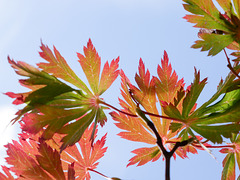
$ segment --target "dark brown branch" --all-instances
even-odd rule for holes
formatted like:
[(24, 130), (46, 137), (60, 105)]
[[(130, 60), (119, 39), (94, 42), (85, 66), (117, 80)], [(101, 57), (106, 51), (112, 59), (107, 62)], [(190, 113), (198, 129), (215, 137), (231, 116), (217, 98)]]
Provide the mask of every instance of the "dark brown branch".
[(162, 139), (157, 130), (153, 122), (148, 119), (143, 111), (142, 112), (138, 106), (137, 112), (140, 117), (147, 123), (148, 127), (152, 130), (155, 135), (157, 139), (157, 144), (161, 150), (165, 158), (165, 180), (170, 180), (170, 162), (171, 158), (176, 150), (180, 147), (182, 146), (186, 146), (189, 143), (193, 141), (193, 138), (188, 139), (181, 142), (176, 142), (173, 148), (170, 152), (166, 150), (166, 149), (163, 143)]
[(132, 117), (140, 117), (146, 122), (148, 126), (156, 136), (157, 140), (156, 142), (163, 154), (164, 155), (166, 164), (165, 169), (165, 180), (170, 180), (170, 160), (174, 153), (178, 148), (179, 147), (187, 145), (187, 144), (191, 141), (187, 140), (180, 142), (176, 142), (175, 146), (173, 148), (170, 152), (167, 151), (163, 143), (162, 139), (157, 130), (153, 122), (146, 117), (146, 115), (162, 118), (182, 122), (181, 120), (169, 117), (159, 115), (143, 111), (139, 108), (139, 102), (134, 98), (132, 93), (130, 89), (129, 91), (130, 95), (132, 99), (133, 99), (137, 106), (136, 110), (138, 115), (128, 113), (121, 110), (103, 101), (99, 100), (98, 104), (103, 104), (119, 112)]
[(148, 127), (152, 130), (156, 137), (157, 138), (157, 142), (156, 142), (159, 147), (161, 150), (164, 156), (168, 154), (166, 153), (168, 153), (163, 144), (162, 139), (158, 132), (157, 133), (157, 128), (156, 130), (155, 126), (152, 121), (149, 120), (147, 123)]

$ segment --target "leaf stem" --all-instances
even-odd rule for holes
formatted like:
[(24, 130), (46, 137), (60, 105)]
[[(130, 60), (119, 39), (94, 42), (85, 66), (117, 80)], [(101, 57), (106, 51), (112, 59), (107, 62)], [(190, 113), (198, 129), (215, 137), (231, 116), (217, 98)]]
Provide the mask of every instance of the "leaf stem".
[(89, 171), (91, 171), (96, 173), (106, 178), (110, 178), (105, 175), (93, 169), (89, 168), (86, 169)]
[(184, 123), (183, 121), (179, 119), (166, 116), (164, 116), (152, 113), (144, 111), (142, 111), (143, 113), (148, 115), (151, 116), (157, 117), (165, 119), (172, 120), (179, 122)]
[(240, 79), (240, 77), (237, 72), (236, 72), (232, 66), (229, 58), (226, 52), (225, 48), (223, 49), (228, 62), (228, 65), (227, 66), (234, 75)]
[[(165, 119), (172, 120), (179, 122), (184, 123), (183, 121), (179, 119), (166, 116), (164, 116), (152, 113), (145, 111), (140, 110), (145, 114), (147, 114), (147, 115), (156, 117)], [(119, 109), (103, 101), (99, 100), (99, 103), (103, 104), (115, 110), (128, 116), (134, 117), (138, 117), (137, 115), (126, 112)]]
[[(235, 146), (231, 145), (221, 145), (217, 146), (209, 145), (204, 145), (205, 147), (210, 148), (232, 148)], [(203, 146), (193, 143), (191, 144), (195, 147), (200, 148)]]
[(103, 104), (119, 112), (132, 117), (138, 117), (138, 116), (134, 114), (128, 113), (117, 108), (105, 102), (100, 100), (99, 103)]

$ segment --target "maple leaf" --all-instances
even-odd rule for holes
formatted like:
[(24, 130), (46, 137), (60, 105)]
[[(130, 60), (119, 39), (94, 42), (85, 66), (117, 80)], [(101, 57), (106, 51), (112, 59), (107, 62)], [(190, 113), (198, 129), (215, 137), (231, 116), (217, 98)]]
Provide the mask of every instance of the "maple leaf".
[[(158, 98), (159, 102), (164, 103), (162, 102), (170, 103), (174, 101), (175, 96), (176, 96), (179, 89), (184, 86), (183, 79), (179, 80), (178, 81), (178, 77), (175, 71), (172, 71), (172, 67), (170, 63), (169, 64), (169, 59), (166, 51), (164, 51), (163, 59), (161, 59), (161, 65), (162, 66), (158, 65), (157, 70), (158, 78), (156, 77), (154, 77), (154, 81), (156, 85), (156, 94)], [(166, 136), (168, 132), (169, 128), (170, 122), (169, 120), (162, 119), (162, 123), (158, 128), (157, 124), (156, 126), (158, 129), (158, 130), (162, 136)], [(161, 104), (161, 108), (163, 108), (163, 104)]]
[(13, 165), (13, 167), (10, 167), (10, 170), (16, 174), (17, 176), (21, 176), (30, 179), (40, 179), (38, 178), (47, 179), (45, 180), (49, 179), (50, 180), (51, 178), (37, 163), (35, 159), (27, 154), (23, 149), (24, 147), (18, 144), (16, 143), (18, 142), (12, 142), (15, 144), (10, 144), (10, 143), (5, 146), (7, 148), (7, 152), (8, 158), (7, 156), (6, 161), (9, 165)]
[[(112, 60), (110, 64), (106, 62), (100, 77), (101, 60), (90, 39), (86, 47), (84, 47), (84, 55), (78, 53), (79, 61), (91, 87), (92, 92), (87, 86), (73, 71), (69, 66), (66, 61), (55, 47), (53, 48), (53, 52), (46, 46), (42, 42), (40, 56), (48, 62), (37, 63), (38, 69), (24, 62), (16, 62), (8, 58), (9, 62), (15, 70), (17, 74), (27, 78), (20, 80), (20, 84), (32, 90), (30, 92), (22, 93), (15, 93), (9, 92), (5, 94), (15, 99), (13, 103), (18, 104), (25, 103), (25, 107), (17, 112), (17, 117), (11, 121), (15, 122), (21, 118), (25, 124), (23, 130), (36, 134), (44, 128), (44, 133), (41, 134), (43, 139), (51, 139), (55, 133), (66, 134), (62, 139), (63, 143), (61, 149), (61, 151), (77, 142), (81, 137), (86, 128), (94, 121), (96, 125), (98, 121), (102, 127), (105, 123), (107, 118), (104, 112), (105, 107), (100, 104), (104, 101), (99, 96), (107, 90), (118, 76), (119, 72), (118, 68), (119, 58)], [(93, 128), (93, 133), (94, 135), (95, 128)], [(61, 80), (67, 81), (67, 84)]]
[(160, 149), (156, 146), (149, 148), (144, 147), (146, 148), (140, 148), (132, 151), (132, 153), (136, 154), (137, 155), (133, 157), (128, 161), (130, 161), (127, 166), (133, 165), (137, 163), (138, 163), (137, 166), (140, 166), (146, 164), (146, 163), (151, 161), (153, 162), (159, 159), (161, 155), (161, 153)]
[(113, 81), (117, 78), (118, 74), (119, 71), (117, 70), (118, 66), (119, 58), (116, 59), (111, 62), (110, 67), (108, 62), (105, 63), (103, 70), (101, 79), (100, 80), (100, 75), (101, 59), (98, 54), (90, 39), (89, 38), (89, 43), (88, 41), (87, 47), (84, 47), (84, 52), (85, 56), (79, 53), (77, 53), (78, 59), (79, 57), (79, 62), (87, 78), (91, 88), (93, 91), (95, 95), (101, 95), (105, 90), (109, 88)]
[(132, 98), (131, 97), (130, 93), (129, 92), (129, 87), (131, 84), (130, 80), (128, 79), (122, 69), (120, 73), (121, 79), (121, 89), (120, 89), (122, 97), (123, 97), (125, 101), (123, 101), (123, 100), (119, 98), (119, 103), (123, 109), (125, 111), (132, 114), (136, 114), (136, 105)]
[(76, 143), (82, 136), (85, 130), (90, 124), (93, 120), (95, 116), (95, 112), (93, 111), (87, 114), (84, 114), (83, 117), (79, 118), (77, 121), (67, 125), (62, 128), (57, 132), (63, 134), (68, 134), (61, 140), (63, 143), (61, 147), (61, 151), (66, 148), (66, 147), (70, 145), (70, 146)]
[(239, 122), (240, 112), (239, 114), (240, 106), (239, 96), (240, 94), (240, 89), (238, 89), (233, 91), (226, 93), (224, 97), (218, 102), (211, 106), (207, 107), (203, 113), (199, 115), (199, 119), (192, 123), (192, 127), (193, 129), (204, 137), (210, 140), (215, 143), (215, 142), (220, 143), (223, 141), (222, 136), (229, 138), (232, 136), (232, 133), (238, 133), (240, 129), (240, 125), (235, 122)]
[(54, 150), (49, 146), (42, 140), (40, 138), (40, 142), (39, 146), (38, 151), (40, 155), (36, 155), (36, 158), (38, 162), (41, 167), (55, 178), (61, 180), (59, 179), (63, 179), (64, 180), (65, 178), (61, 163), (60, 156), (59, 152), (56, 150)]
[[(145, 67), (141, 59), (140, 58), (139, 65), (139, 75), (136, 74), (135, 78), (140, 87), (142, 88), (144, 92), (141, 92), (139, 89), (132, 85), (125, 75), (123, 71), (120, 73), (121, 77), (121, 93), (125, 101), (124, 101), (120, 99), (119, 98), (120, 104), (124, 109), (122, 110), (124, 111), (135, 114), (136, 112), (136, 105), (134, 101), (132, 99), (130, 94), (128, 90), (130, 86), (131, 89), (134, 93), (135, 98), (138, 99), (140, 103), (147, 106), (144, 107), (149, 107), (156, 110), (157, 109), (153, 107), (155, 103), (149, 103), (149, 101), (151, 101), (156, 102), (154, 93), (153, 89), (154, 87), (153, 86), (149, 84), (149, 72), (145, 73)], [(144, 142), (150, 144), (155, 144), (156, 140), (156, 138), (150, 133), (151, 131), (144, 121), (139, 118), (128, 116), (125, 115), (121, 113), (112, 112), (110, 113), (112, 117), (117, 123), (115, 123), (116, 126), (125, 131), (118, 134), (121, 137), (129, 140), (134, 141)], [(142, 103), (142, 101), (146, 102), (147, 103)], [(153, 93), (148, 93), (151, 91)], [(150, 106), (153, 104), (152, 108)], [(143, 84), (146, 83), (147, 85)]]
[[(177, 134), (177, 132), (169, 131), (172, 116), (167, 120), (161, 119), (157, 107), (157, 102), (156, 95), (157, 95), (161, 108), (164, 108), (164, 104), (175, 103), (176, 107), (174, 106), (178, 112), (183, 109), (181, 107), (185, 95), (183, 79), (179, 80), (175, 71), (173, 71), (166, 52), (164, 52), (163, 58), (161, 61), (161, 66), (159, 65), (157, 69), (158, 77), (151, 77), (150, 72), (146, 68), (141, 58), (139, 62), (138, 72), (135, 76), (135, 80), (138, 86), (138, 87), (135, 86), (128, 80), (123, 71), (120, 73), (121, 77), (121, 93), (124, 99), (124, 100), (119, 99), (121, 105), (123, 109), (122, 111), (132, 114), (132, 116), (127, 116), (122, 113), (118, 113), (114, 112), (110, 113), (112, 117), (116, 122), (115, 125), (124, 131), (117, 134), (123, 138), (128, 140), (147, 143), (149, 144), (156, 145), (157, 140), (152, 131), (144, 120), (136, 115), (138, 106), (141, 105), (147, 113), (154, 114), (149, 116), (149, 117), (155, 126), (163, 140), (164, 145), (170, 147), (167, 142), (172, 140)], [(128, 166), (135, 164), (142, 165), (150, 161), (159, 159), (161, 153), (158, 146), (156, 146), (145, 148), (145, 147), (132, 151), (136, 155), (130, 159)], [(180, 148), (175, 152), (182, 157), (187, 157), (185, 153), (190, 152), (195, 153), (194, 148), (184, 151)], [(195, 94), (188, 93), (187, 98), (194, 96)], [(192, 104), (186, 105), (185, 109)], [(181, 118), (183, 117), (179, 112)], [(198, 82), (194, 83), (198, 85)], [(180, 141), (181, 139), (176, 140)]]
[(100, 95), (106, 91), (111, 85), (113, 82), (117, 77), (119, 73), (119, 70), (117, 70), (119, 65), (118, 62), (119, 64), (119, 57), (116, 59), (111, 61), (110, 66), (107, 60), (106, 64), (105, 62), (103, 69), (99, 85), (99, 90), (98, 90)]
[(235, 180), (235, 162), (234, 153), (229, 153), (225, 158), (222, 164), (223, 164), (224, 168), (223, 170), (221, 179), (224, 180)]
[(24, 98), (23, 94), (19, 93), (21, 94), (16, 94), (12, 92), (8, 92), (4, 94), (8, 96), (11, 98), (17, 98), (11, 103), (15, 105), (23, 104), (24, 102)]
[(60, 78), (72, 84), (88, 93), (90, 92), (86, 85), (85, 84), (73, 71), (69, 66), (66, 61), (61, 55), (54, 45), (54, 55), (52, 52), (49, 47), (41, 43), (41, 47), (42, 52), (39, 52), (40, 56), (47, 61), (48, 61), (48, 63), (44, 63), (44, 62), (37, 64), (39, 68), (50, 74), (52, 74), (56, 77)]
[[(76, 144), (73, 146), (66, 148), (61, 157), (63, 161), (68, 163), (69, 164), (70, 162), (74, 162), (75, 176), (82, 180), (89, 180), (90, 178), (89, 170), (87, 169), (96, 169), (97, 165), (99, 164), (98, 160), (102, 157), (103, 157), (108, 147), (104, 147), (106, 139), (106, 134), (99, 140), (97, 140), (93, 145), (91, 141), (91, 134), (94, 127), (92, 124), (88, 129), (86, 129), (81, 139), (77, 144), (79, 145), (81, 151), (80, 152)], [(97, 130), (97, 128), (94, 135), (96, 139)]]
[[(50, 179), (48, 180), (57, 179), (66, 179), (70, 180), (77, 179), (87, 180), (91, 177), (88, 171), (88, 168), (92, 169), (96, 169), (98, 163), (97, 161), (103, 156), (107, 149), (108, 148), (104, 147), (106, 139), (106, 134), (99, 140), (93, 144), (90, 140), (94, 125), (90, 127), (83, 133), (83, 138), (77, 143), (80, 147), (80, 150), (76, 144), (72, 146), (67, 148), (65, 152), (59, 153), (61, 144), (62, 135), (56, 134), (51, 140), (45, 141), (40, 138), (43, 131), (42, 131), (37, 134), (33, 135), (26, 132), (19, 134), (19, 140), (8, 144), (4, 147), (7, 147), (7, 153), (8, 157), (6, 159), (7, 163), (13, 166), (9, 168), (2, 167), (6, 175), (10, 178), (12, 178), (10, 172), (14, 172), (18, 177), (23, 177), (27, 179)], [(0, 173), (0, 177), (7, 177)], [(96, 139), (97, 128), (94, 135)]]
[(206, 78), (201, 81), (200, 80), (200, 72), (195, 69), (195, 78), (193, 83), (192, 83), (189, 91), (187, 91), (186, 95), (183, 101), (182, 114), (183, 117), (186, 118), (190, 115), (192, 110), (196, 104), (198, 98), (203, 89), (206, 84), (207, 78)]
[[(139, 61), (138, 71), (138, 75), (136, 72), (135, 79), (135, 80), (139, 88), (135, 87), (132, 85), (131, 84), (130, 88), (133, 92), (133, 94), (134, 98), (138, 99), (138, 101), (148, 113), (149, 112), (156, 114), (160, 114), (159, 113), (156, 106), (156, 101), (157, 103), (155, 92), (155, 79), (152, 77), (150, 80), (150, 74), (149, 70), (145, 70), (146, 68), (141, 58)], [(157, 128), (161, 126), (161, 121), (160, 123), (159, 118), (153, 117), (151, 117), (152, 122), (153, 121), (159, 132), (161, 132), (161, 128)]]
[(219, 151), (222, 153), (227, 155), (226, 156), (223, 161), (222, 163), (223, 167), (222, 176), (222, 180), (226, 180), (231, 179), (235, 180), (236, 173), (235, 171), (236, 161), (239, 169), (240, 167), (240, 138), (239, 134), (234, 134), (232, 137), (231, 139), (230, 137), (231, 143), (226, 144), (230, 147), (227, 147), (223, 148)]
[(142, 142), (150, 144), (155, 144), (156, 142), (156, 138), (148, 131), (144, 127), (141, 119), (127, 116), (121, 113), (111, 112), (110, 114), (112, 117), (114, 121), (116, 121), (115, 125), (119, 128), (126, 131), (124, 131), (119, 133), (118, 135), (123, 138), (129, 140), (133, 141)]
[[(163, 108), (165, 113), (170, 117), (177, 118), (180, 123), (173, 123), (170, 127), (171, 131), (183, 130), (188, 129), (184, 132), (191, 136), (195, 136), (192, 130), (214, 143), (222, 143), (223, 139), (222, 137), (229, 138), (232, 136), (232, 133), (238, 133), (240, 129), (240, 125), (235, 123), (239, 121), (239, 94), (240, 90), (238, 89), (227, 92), (227, 89), (229, 89), (229, 83), (234, 79), (230, 76), (227, 77), (225, 83), (220, 86), (217, 93), (205, 103), (200, 107), (195, 110), (195, 104), (198, 98), (206, 83), (206, 79), (200, 81), (200, 74), (195, 71), (195, 79), (186, 95), (183, 100), (183, 107), (181, 112), (172, 104), (165, 104)], [(216, 102), (217, 98), (223, 93), (225, 93), (225, 95), (221, 100)], [(182, 136), (185, 133), (181, 133)], [(213, 103), (213, 105), (209, 104)]]
[(9, 168), (8, 168), (5, 166), (1, 166), (3, 171), (5, 174), (4, 176), (4, 174), (0, 172), (0, 179), (3, 180), (14, 180), (14, 178), (10, 172)]
[(33, 86), (34, 90), (28, 93), (24, 93), (16, 95), (13, 94), (15, 93), (5, 93), (8, 95), (13, 98), (19, 99), (19, 97), (25, 97), (21, 99), (24, 103), (28, 103), (28, 105), (24, 107), (21, 111), (19, 111), (18, 115), (14, 120), (13, 118), (13, 122), (16, 122), (24, 113), (29, 111), (33, 109), (35, 104), (45, 104), (49, 101), (50, 101), (55, 97), (63, 93), (68, 92), (73, 90), (72, 88), (66, 85), (52, 76), (42, 71), (41, 71), (34, 67), (29, 65), (29, 64), (22, 62), (16, 62), (8, 58), (8, 60), (11, 65), (19, 75), (29, 77), (28, 79), (22, 80), (21, 79), (21, 84), (29, 86)]
[(222, 49), (230, 45), (230, 44), (239, 43), (240, 38), (239, 23), (240, 25), (239, 3), (236, 1), (232, 4), (231, 0), (216, 0), (220, 6), (225, 12), (225, 14), (221, 14), (219, 10), (215, 6), (212, 0), (205, 0), (201, 1), (197, 0), (183, 0), (186, 4), (183, 5), (185, 9), (193, 14), (187, 15), (184, 17), (187, 21), (195, 24), (195, 27), (208, 29), (213, 30), (217, 30), (214, 32), (222, 32), (220, 33), (203, 33), (201, 36), (202, 40), (195, 41), (197, 42), (191, 47), (196, 48), (202, 48), (202, 51), (206, 51), (210, 50), (208, 55), (215, 55), (219, 53)]
[(192, 48), (198, 49), (196, 48), (201, 48), (201, 51), (209, 51), (208, 55), (210, 56), (211, 55), (213, 56), (217, 54), (222, 50), (229, 45), (235, 40), (233, 36), (231, 35), (226, 35), (212, 34), (208, 34), (206, 33), (201, 36), (203, 40), (199, 40), (195, 41), (195, 43), (196, 44), (192, 45)]
[(166, 51), (164, 51), (163, 59), (161, 59), (161, 67), (159, 64), (157, 68), (158, 79), (156, 76), (154, 80), (156, 84), (156, 93), (158, 97), (159, 101), (164, 101), (169, 103), (172, 102), (179, 88), (184, 85), (183, 83), (183, 79), (179, 80), (178, 81), (178, 77), (175, 71), (172, 70), (172, 67), (170, 63), (169, 64), (169, 59), (168, 55)]

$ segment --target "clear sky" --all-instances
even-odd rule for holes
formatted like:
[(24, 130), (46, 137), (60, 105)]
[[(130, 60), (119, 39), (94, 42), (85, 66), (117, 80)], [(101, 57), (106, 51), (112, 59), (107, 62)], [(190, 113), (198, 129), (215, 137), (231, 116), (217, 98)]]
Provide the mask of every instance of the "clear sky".
[[(0, 0), (0, 74), (0, 116), (1, 120), (0, 133), (0, 165), (4, 161), (3, 157), (5, 150), (2, 145), (7, 143), (18, 130), (18, 125), (6, 127), (18, 108), (11, 104), (12, 100), (1, 93), (10, 91), (17, 92), (27, 91), (18, 84), (18, 77), (10, 67), (7, 61), (8, 55), (15, 60), (25, 61), (30, 64), (34, 65), (42, 60), (38, 54), (41, 40), (50, 47), (55, 46), (79, 76), (84, 77), (77, 60), (76, 52), (82, 53), (83, 46), (87, 44), (88, 39), (91, 38), (103, 62), (120, 56), (120, 66), (132, 82), (137, 69), (140, 56), (152, 75), (156, 75), (157, 64), (159, 64), (165, 49), (168, 54), (173, 67), (181, 79), (183, 77), (188, 86), (193, 79), (194, 67), (201, 70), (201, 78), (209, 77), (207, 85), (198, 103), (200, 104), (207, 100), (214, 92), (221, 77), (225, 77), (228, 71), (224, 54), (222, 53), (214, 57), (208, 57), (206, 52), (202, 53), (190, 47), (197, 38), (197, 30), (192, 25), (182, 18), (187, 12), (183, 9), (181, 0), (90, 0), (86, 1), (80, 0), (43, 0), (39, 1), (23, 0)], [(139, 167), (133, 166), (126, 168), (128, 161), (133, 155), (129, 152), (146, 145), (121, 139), (116, 134), (120, 131), (114, 126), (110, 116), (107, 125), (100, 130), (101, 134), (108, 132), (107, 144), (109, 148), (106, 154), (102, 159), (97, 170), (109, 176), (116, 176), (126, 180), (164, 179), (164, 164), (162, 160)], [(212, 151), (217, 158), (217, 162), (205, 152), (200, 152), (200, 155), (190, 155), (188, 159), (183, 159), (171, 160), (171, 176), (173, 180), (185, 180), (220, 179), (222, 167), (222, 156), (216, 151)], [(116, 94), (120, 94), (120, 80), (118, 79), (104, 97), (107, 102), (119, 107)], [(91, 173), (94, 180), (104, 179)]]

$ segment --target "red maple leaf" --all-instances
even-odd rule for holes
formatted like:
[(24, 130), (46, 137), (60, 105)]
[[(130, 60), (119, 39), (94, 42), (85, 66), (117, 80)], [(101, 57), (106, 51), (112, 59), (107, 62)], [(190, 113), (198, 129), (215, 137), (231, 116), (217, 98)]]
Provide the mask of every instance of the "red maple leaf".
[[(174, 142), (181, 141), (181, 138), (176, 138), (177, 132), (170, 131), (171, 119), (159, 118), (161, 117), (158, 110), (157, 105), (160, 105), (161, 109), (170, 103), (176, 105), (176, 111), (181, 111), (183, 99), (186, 93), (184, 89), (183, 90), (184, 84), (183, 79), (179, 80), (175, 71), (173, 71), (167, 53), (165, 52), (160, 66), (159, 64), (157, 70), (158, 77), (151, 77), (149, 70), (147, 70), (141, 58), (139, 62), (138, 72), (135, 77), (138, 87), (134, 86), (127, 78), (123, 72), (120, 73), (122, 82), (121, 83), (121, 93), (124, 99), (125, 100), (119, 100), (124, 112), (131, 113), (133, 116), (127, 116), (121, 113), (111, 112), (112, 117), (116, 122), (116, 126), (125, 131), (119, 133), (118, 135), (125, 139), (133, 141), (142, 142), (154, 145), (153, 147), (144, 147), (132, 151), (135, 155), (130, 161), (128, 165), (138, 164), (138, 166), (145, 164), (150, 161), (156, 161), (161, 156), (161, 152), (156, 143), (156, 138), (144, 120), (136, 116), (136, 107), (140, 105), (144, 108), (145, 112), (150, 113), (156, 116), (148, 116), (154, 124), (163, 141), (163, 143), (167, 148), (172, 149)], [(183, 158), (187, 157), (188, 152), (196, 153), (196, 149), (194, 147), (186, 146), (187, 147), (182, 147), (175, 151), (174, 157), (178, 155)], [(159, 98), (157, 102), (156, 96)], [(163, 111), (161, 115), (165, 115)]]
[[(108, 147), (104, 147), (104, 146), (106, 139), (106, 134), (99, 140), (97, 140), (93, 145), (91, 139), (91, 134), (93, 129), (93, 125), (85, 131), (81, 139), (77, 144), (71, 147), (66, 148), (63, 152), (62, 160), (65, 162), (69, 162), (67, 164), (65, 163), (64, 162), (65, 166), (71, 162), (74, 162), (75, 172), (75, 176), (82, 180), (89, 180), (90, 178), (89, 170), (87, 169), (96, 169), (97, 165), (99, 164), (98, 160), (102, 157), (103, 157)], [(94, 135), (96, 139), (97, 130), (97, 128)], [(80, 148), (80, 151), (77, 147), (78, 144)]]
[[(90, 179), (89, 169), (96, 169), (99, 162), (97, 162), (104, 154), (107, 149), (104, 145), (106, 140), (106, 134), (99, 140), (92, 144), (91, 140), (91, 136), (93, 128), (93, 125), (85, 131), (81, 140), (77, 143), (80, 147), (80, 150), (76, 145), (69, 147), (65, 151), (60, 154), (61, 138), (62, 135), (56, 135), (51, 139), (47, 141), (43, 141), (43, 139), (38, 139), (44, 131), (40, 131), (37, 135), (29, 134), (25, 132), (19, 134), (19, 138), (18, 142), (14, 141), (6, 145), (8, 158), (6, 156), (6, 161), (11, 166), (10, 168), (2, 167), (6, 175), (0, 173), (0, 178), (5, 178), (11, 179), (12, 177), (10, 172), (14, 172), (17, 177), (22, 177), (26, 179), (47, 179), (51, 180), (55, 179), (60, 180), (65, 180), (66, 179), (71, 180), (75, 179), (88, 180)], [(97, 131), (94, 132), (95, 139)]]

